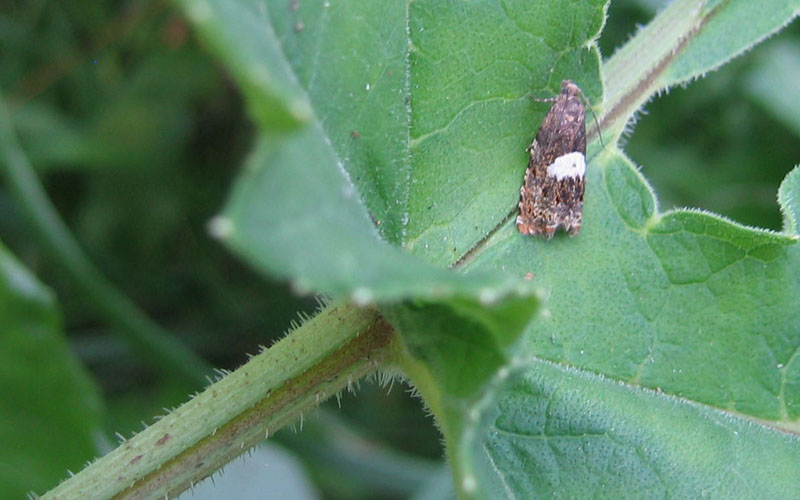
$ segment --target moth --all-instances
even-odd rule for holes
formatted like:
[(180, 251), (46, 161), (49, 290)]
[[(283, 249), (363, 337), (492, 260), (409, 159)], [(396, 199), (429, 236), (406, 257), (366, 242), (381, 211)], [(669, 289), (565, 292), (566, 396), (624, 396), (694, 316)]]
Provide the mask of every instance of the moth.
[(546, 115), (534, 141), (527, 149), (530, 155), (530, 160), (520, 192), (519, 215), (516, 221), (519, 232), (525, 235), (541, 235), (548, 239), (553, 237), (557, 229), (562, 228), (572, 236), (577, 235), (581, 229), (585, 184), (585, 156), (586, 148), (585, 109), (581, 97), (583, 93), (575, 83), (565, 79), (561, 85), (560, 93), (552, 99), (554, 103)]

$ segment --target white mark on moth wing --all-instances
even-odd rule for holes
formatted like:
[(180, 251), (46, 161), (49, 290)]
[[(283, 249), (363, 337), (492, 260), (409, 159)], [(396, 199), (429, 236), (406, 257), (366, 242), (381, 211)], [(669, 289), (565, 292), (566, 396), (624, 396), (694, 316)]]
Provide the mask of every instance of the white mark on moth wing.
[(557, 158), (552, 164), (547, 167), (547, 172), (548, 176), (553, 177), (560, 181), (567, 177), (582, 178), (585, 172), (585, 158), (583, 153), (579, 152), (571, 152)]

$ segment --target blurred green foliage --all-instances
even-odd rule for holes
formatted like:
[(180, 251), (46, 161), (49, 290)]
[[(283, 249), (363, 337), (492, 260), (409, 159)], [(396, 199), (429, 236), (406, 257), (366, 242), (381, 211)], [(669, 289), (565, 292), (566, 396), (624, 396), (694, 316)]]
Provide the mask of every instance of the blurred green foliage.
[[(238, 96), (219, 69), (194, 42), (183, 19), (161, 2), (77, 6), (69, 3), (20, 2), (5, 15), (2, 45), (3, 91), (9, 103), (21, 142), (65, 220), (98, 266), (128, 295), (215, 365), (229, 368), (241, 364), (245, 354), (281, 335), (297, 311), (309, 310), (313, 303), (293, 297), (283, 285), (268, 282), (248, 271), (207, 235), (206, 225), (223, 201), (229, 183), (249, 145), (251, 127), (244, 118)], [(137, 367), (97, 320), (46, 255), (42, 255), (4, 193), (3, 204), (8, 208), (0, 221), (4, 239), (45, 282), (55, 287), (78, 352), (97, 370), (114, 369), (100, 378), (111, 393), (140, 384), (119, 376), (120, 372), (137, 375)]]
[[(800, 103), (800, 90), (796, 83), (800, 68), (800, 27), (796, 23), (751, 51), (684, 89), (678, 88), (648, 104), (636, 123), (624, 149), (630, 158), (639, 165), (654, 188), (664, 210), (677, 207), (696, 207), (724, 215), (744, 224), (781, 230), (781, 218), (776, 199), (777, 188), (783, 178), (795, 165), (800, 154), (800, 126), (791, 108), (782, 103)], [(607, 25), (600, 42), (602, 53), (607, 57), (635, 30), (637, 24), (645, 24), (655, 13), (661, 2), (638, 0), (611, 3)]]
[[(298, 311), (312, 311), (314, 302), (294, 296), (287, 287), (254, 274), (207, 235), (207, 222), (219, 209), (252, 141), (252, 131), (236, 90), (216, 64), (198, 45), (187, 25), (167, 3), (149, 0), (93, 3), (10, 0), (0, 12), (0, 89), (8, 102), (20, 140), (61, 214), (94, 261), (110, 279), (153, 317), (215, 366), (235, 369), (251, 352), (281, 336)], [(686, 89), (677, 89), (648, 105), (625, 149), (655, 187), (663, 208), (693, 206), (720, 213), (743, 223), (780, 229), (780, 218), (775, 197), (778, 184), (800, 155), (798, 113), (791, 113), (790, 103), (800, 103), (800, 87), (791, 84), (800, 70), (800, 33), (796, 26)], [(186, 400), (187, 388), (159, 380), (147, 372), (96, 316), (46, 253), (41, 252), (4, 190), (0, 189), (0, 238), (45, 283), (54, 288), (74, 351), (103, 387), (108, 414), (105, 430), (127, 435), (162, 410)], [(364, 438), (422, 456), (435, 458), (441, 454), (439, 435), (416, 401), (400, 390), (390, 392), (366, 384), (357, 398), (346, 397), (340, 416)], [(636, 24), (649, 21), (656, 1), (613, 1), (600, 46), (606, 57), (630, 35)], [(284, 440), (313, 466), (312, 472), (329, 497), (352, 498), (368, 494), (364, 486), (324, 472), (329, 465), (295, 435)]]

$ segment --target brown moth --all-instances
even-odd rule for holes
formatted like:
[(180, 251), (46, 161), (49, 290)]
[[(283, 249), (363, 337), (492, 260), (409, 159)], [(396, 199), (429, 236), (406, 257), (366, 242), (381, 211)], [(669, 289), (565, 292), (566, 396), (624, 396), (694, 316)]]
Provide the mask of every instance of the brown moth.
[(563, 80), (559, 94), (553, 99), (554, 103), (548, 112), (533, 142), (527, 149), (531, 158), (525, 174), (524, 183), (520, 190), (519, 215), (516, 220), (519, 233), (530, 235), (541, 235), (550, 240), (560, 226), (572, 236), (577, 235), (581, 228), (585, 183), (585, 153), (586, 149), (585, 110), (581, 98), (582, 92), (576, 84), (569, 80)]

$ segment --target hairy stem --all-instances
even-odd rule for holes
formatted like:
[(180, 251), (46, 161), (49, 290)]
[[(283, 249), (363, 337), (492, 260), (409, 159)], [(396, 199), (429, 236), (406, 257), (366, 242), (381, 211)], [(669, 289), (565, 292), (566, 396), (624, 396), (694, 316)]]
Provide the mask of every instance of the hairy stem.
[(660, 13), (632, 39), (621, 48), (604, 64), (603, 71), (604, 102), (599, 120), (599, 128), (609, 141), (616, 142), (625, 129), (632, 116), (654, 95), (667, 86), (663, 78), (671, 63), (684, 51), (687, 46), (698, 34), (724, 3), (719, 3), (715, 9), (706, 9), (707, 2), (703, 0), (676, 0)]
[(327, 308), (286, 337), (163, 418), (110, 453), (43, 496), (42, 499), (87, 498), (159, 499), (176, 496), (285, 425), (298, 419), (304, 411), (312, 408), (358, 379), (374, 371), (390, 352), (394, 330), (374, 311), (343, 305)]

